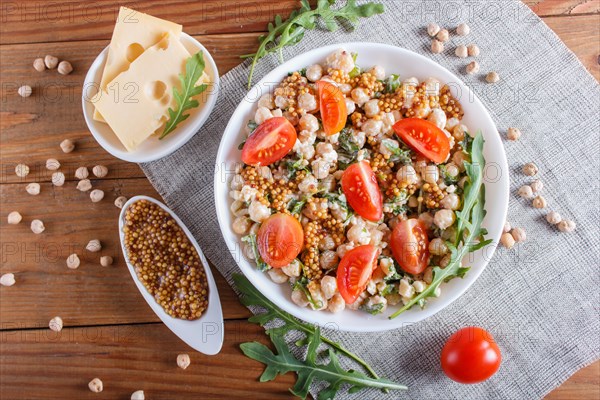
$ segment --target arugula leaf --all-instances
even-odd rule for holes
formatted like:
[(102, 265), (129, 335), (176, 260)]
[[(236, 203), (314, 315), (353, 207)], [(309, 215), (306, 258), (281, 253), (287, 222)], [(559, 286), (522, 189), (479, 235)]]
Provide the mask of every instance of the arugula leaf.
[(262, 258), (258, 250), (257, 243), (257, 239), (256, 234), (250, 234), (241, 238), (242, 241), (249, 244), (251, 247), (252, 251), (257, 267), (260, 271), (267, 271), (270, 267)]
[(177, 104), (177, 109), (168, 108), (169, 118), (166, 122), (165, 127), (159, 139), (162, 139), (174, 130), (178, 124), (182, 122), (188, 118), (190, 114), (183, 114), (186, 111), (199, 106), (199, 102), (192, 98), (207, 90), (208, 84), (201, 84), (196, 87), (196, 84), (204, 72), (205, 64), (203, 52), (199, 52), (188, 58), (186, 62), (186, 67), (185, 74), (179, 74), (179, 78), (181, 85), (181, 93), (175, 86), (173, 89), (173, 95)]
[(348, 74), (350, 78), (353, 78), (361, 74), (363, 72), (362, 71), (361, 67), (356, 64), (356, 62), (358, 54), (356, 53), (351, 53), (353, 60), (355, 64), (354, 68)]
[(305, 31), (315, 29), (318, 16), (328, 31), (334, 31), (338, 29), (338, 19), (353, 27), (357, 25), (360, 18), (364, 18), (383, 13), (384, 9), (383, 4), (375, 3), (368, 3), (356, 6), (356, 0), (347, 0), (345, 6), (338, 8), (332, 8), (334, 1), (330, 0), (318, 0), (316, 8), (312, 9), (308, 0), (301, 0), (301, 7), (291, 13), (289, 18), (284, 22), (280, 15), (276, 16), (274, 22), (268, 24), (268, 33), (259, 37), (259, 48), (253, 53), (242, 55), (241, 58), (252, 58), (248, 81), (248, 89), (250, 89), (255, 68), (259, 60), (269, 54), (278, 53), (280, 61), (283, 61), (282, 51), (284, 47), (295, 45), (303, 39)]
[(307, 200), (304, 198), (300, 199), (292, 199), (289, 204), (288, 206), (288, 210), (294, 215), (300, 215), (304, 206), (306, 205)]
[[(251, 136), (259, 125), (253, 120), (248, 120), (247, 126), (248, 130), (248, 137)], [(242, 150), (245, 144), (247, 139), (244, 139), (238, 146), (238, 150)]]
[(446, 185), (451, 185), (456, 183), (459, 179), (459, 175), (451, 176), (447, 170), (447, 166), (443, 164), (442, 164), (438, 166), (440, 173), (441, 177)]
[(359, 309), (369, 313), (369, 314), (374, 315), (380, 314), (383, 310), (384, 305), (383, 303), (369, 304), (366, 302), (360, 306)]
[(351, 370), (347, 371), (342, 367), (335, 351), (329, 347), (327, 353), (329, 360), (326, 364), (317, 364), (317, 356), (321, 343), (320, 328), (316, 327), (314, 332), (307, 336), (308, 341), (306, 361), (298, 360), (290, 351), (283, 336), (269, 334), (277, 353), (272, 352), (268, 347), (257, 342), (242, 343), (240, 347), (245, 355), (266, 365), (265, 369), (260, 378), (261, 382), (270, 381), (289, 372), (295, 372), (297, 376), (296, 383), (290, 391), (296, 396), (305, 399), (309, 394), (311, 384), (316, 381), (328, 382), (328, 386), (320, 391), (317, 397), (318, 400), (333, 399), (343, 384), (350, 385), (350, 389), (353, 393), (368, 387), (383, 389), (406, 390), (406, 386), (397, 384), (389, 380), (381, 378), (377, 379), (371, 378), (362, 373)]
[(380, 291), (380, 295), (385, 296), (399, 292), (398, 291), (396, 285), (390, 284), (386, 284), (386, 287), (382, 290)]
[(359, 149), (358, 143), (355, 143), (354, 138), (352, 134), (352, 128), (347, 127), (342, 130), (338, 139), (339, 144), (338, 155), (338, 168), (342, 170), (347, 168), (348, 166), (356, 161)]
[(392, 214), (397, 215), (404, 213), (408, 210), (407, 202), (409, 197), (408, 192), (404, 189), (402, 189), (399, 195), (391, 199), (391, 201), (384, 203), (384, 208), (389, 208)]
[(411, 152), (408, 148), (404, 147), (401, 148), (398, 142), (391, 139), (386, 138), (381, 141), (383, 144), (392, 154), (389, 161), (396, 163), (401, 163), (405, 165), (412, 163), (411, 156)]
[(352, 217), (353, 213), (348, 204), (345, 194), (343, 194), (341, 188), (340, 188), (337, 193), (327, 193), (323, 194), (323, 198), (325, 198), (329, 201), (336, 204), (343, 210), (346, 215), (345, 222), (348, 222), (351, 217)]
[(384, 93), (395, 93), (397, 89), (401, 86), (401, 83), (400, 76), (396, 74), (392, 74), (384, 80)]
[(398, 272), (400, 268), (398, 268), (395, 260), (391, 260), (394, 262), (388, 267), (390, 271), (390, 272), (385, 278), (384, 276), (384, 281), (387, 283), (398, 281), (404, 277), (404, 275), (400, 272)]
[(457, 234), (454, 243), (446, 242), (450, 252), (451, 258), (449, 264), (443, 269), (437, 266), (433, 268), (433, 280), (429, 286), (388, 318), (394, 318), (416, 304), (423, 305), (426, 298), (435, 296), (436, 289), (443, 283), (457, 277), (463, 277), (469, 269), (461, 266), (461, 262), (465, 255), (475, 251), (489, 244), (492, 240), (485, 240), (484, 237), (488, 232), (480, 226), (485, 216), (485, 187), (483, 183), (483, 171), (485, 164), (483, 156), (483, 148), (484, 140), (480, 131), (466, 149), (471, 156), (472, 162), (464, 162), (468, 178), (465, 184), (462, 210), (456, 212), (457, 220), (456, 230)]
[(288, 178), (293, 178), (298, 171), (305, 171), (308, 173), (312, 172), (305, 163), (303, 156), (301, 156), (297, 159), (287, 159), (284, 161), (284, 165), (288, 171)]
[[(256, 314), (249, 318), (249, 322), (258, 324), (264, 327), (267, 323), (278, 320), (280, 322), (277, 327), (270, 328), (266, 329), (267, 334), (284, 337), (287, 332), (292, 331), (298, 331), (302, 332), (308, 336), (316, 334), (318, 328), (311, 324), (305, 323), (300, 321), (288, 313), (277, 307), (252, 285), (246, 277), (240, 274), (232, 274), (236, 289), (241, 293), (240, 301), (246, 306), (257, 306), (262, 308), (264, 312)], [(379, 377), (366, 361), (365, 361), (357, 355), (346, 349), (340, 344), (322, 336), (321, 335), (320, 339), (338, 352), (360, 364), (373, 378), (379, 379)]]

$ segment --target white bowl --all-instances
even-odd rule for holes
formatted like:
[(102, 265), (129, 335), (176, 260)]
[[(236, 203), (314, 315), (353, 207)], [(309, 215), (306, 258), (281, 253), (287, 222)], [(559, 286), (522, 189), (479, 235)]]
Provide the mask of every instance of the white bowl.
[[(123, 254), (130, 273), (138, 289), (148, 304), (165, 325), (182, 340), (194, 349), (208, 355), (215, 355), (221, 350), (224, 336), (224, 327), (222, 311), (218, 290), (209, 265), (200, 247), (185, 225), (166, 205), (148, 196), (135, 196), (127, 201), (121, 211), (119, 218), (119, 235)], [(191, 321), (175, 318), (167, 314), (137, 277), (134, 266), (130, 263), (127, 251), (124, 244), (124, 236), (123, 229), (126, 211), (130, 205), (139, 200), (145, 200), (157, 204), (171, 215), (187, 236), (199, 255), (206, 275), (209, 291), (208, 307), (199, 319)]]
[(390, 45), (374, 43), (342, 43), (315, 49), (289, 60), (265, 76), (248, 94), (233, 114), (222, 138), (216, 161), (219, 171), (234, 171), (234, 165), (241, 162), (238, 147), (244, 136), (244, 127), (248, 120), (253, 118), (257, 100), (262, 93), (267, 93), (291, 71), (295, 71), (315, 63), (322, 63), (329, 54), (339, 48), (358, 53), (357, 63), (363, 67), (367, 67), (378, 64), (384, 67), (387, 75), (398, 72), (403, 80), (414, 75), (421, 80), (431, 77), (437, 78), (443, 83), (450, 83), (452, 93), (461, 103), (465, 112), (464, 122), (474, 133), (480, 129), (485, 137), (484, 155), (487, 162), (484, 180), (486, 187), (486, 216), (482, 225), (489, 231), (487, 238), (492, 239), (494, 243), (466, 257), (464, 263), (472, 267), (464, 279), (455, 279), (441, 286), (441, 297), (428, 299), (427, 307), (422, 310), (417, 306), (393, 319), (387, 317), (401, 306), (390, 306), (384, 313), (374, 316), (361, 311), (346, 310), (336, 314), (325, 311), (313, 311), (308, 308), (302, 308), (291, 302), (289, 285), (273, 283), (267, 274), (260, 271), (240, 254), (240, 237), (232, 231), (233, 218), (229, 209), (230, 201), (227, 174), (217, 173), (215, 177), (215, 202), (221, 230), (226, 243), (233, 253), (242, 272), (262, 293), (282, 309), (303, 320), (323, 326), (346, 331), (367, 332), (390, 330), (420, 321), (438, 312), (458, 298), (475, 282), (491, 258), (501, 235), (507, 211), (509, 191), (508, 167), (502, 141), (489, 114), (481, 102), (460, 79), (443, 67), (431, 60), (413, 52)]
[(176, 129), (162, 140), (158, 140), (158, 135), (153, 135), (138, 146), (135, 151), (129, 153), (108, 124), (93, 120), (94, 106), (91, 100), (98, 90), (108, 51), (108, 46), (101, 52), (92, 64), (85, 78), (82, 94), (82, 104), (85, 121), (90, 131), (98, 143), (108, 152), (114, 156), (125, 161), (138, 163), (154, 161), (173, 153), (193, 137), (207, 120), (215, 105), (220, 88), (219, 81), (219, 75), (216, 64), (207, 49), (195, 39), (186, 33), (182, 33), (181, 42), (191, 55), (203, 50), (205, 65), (205, 71), (210, 79), (209, 87), (201, 96), (199, 108), (190, 111), (191, 116), (178, 125)]

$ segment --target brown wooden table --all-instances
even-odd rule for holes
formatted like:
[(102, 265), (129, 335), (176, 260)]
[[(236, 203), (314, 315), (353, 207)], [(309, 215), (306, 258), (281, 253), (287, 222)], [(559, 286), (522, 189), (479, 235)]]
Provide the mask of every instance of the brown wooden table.
[[(0, 287), (0, 399), (56, 399), (112, 398), (127, 399), (134, 390), (144, 389), (149, 399), (201, 398), (243, 398), (251, 394), (257, 398), (287, 398), (295, 376), (290, 374), (271, 383), (257, 383), (263, 366), (241, 355), (239, 343), (253, 340), (266, 341), (262, 329), (246, 322), (249, 314), (220, 275), (216, 273), (226, 322), (225, 345), (218, 357), (209, 357), (192, 351), (161, 324), (134, 287), (119, 250), (117, 227), (118, 209), (112, 204), (115, 197), (141, 194), (158, 196), (138, 166), (112, 157), (97, 144), (86, 128), (80, 105), (81, 87), (86, 71), (97, 54), (109, 43), (119, 3), (110, 0), (42, 2), (44, 1), (2, 2), (0, 30), (1, 115), (0, 136), (1, 273), (14, 272), (18, 281), (14, 287)], [(214, 56), (222, 74), (241, 62), (238, 55), (250, 52), (256, 47), (256, 39), (278, 12), (286, 16), (299, 2), (288, 0), (269, 2), (253, 0), (209, 1), (164, 0), (152, 2), (125, 3), (137, 10), (183, 24), (185, 31), (199, 39)], [(527, 0), (529, 4), (577, 55), (589, 71), (599, 80), (600, 0)], [(551, 399), (600, 399), (600, 363), (595, 363), (577, 373), (547, 397)], [(77, 191), (73, 171), (80, 166), (92, 167), (99, 164), (109, 167), (108, 177), (93, 180), (94, 187), (103, 189), (106, 194), (104, 201), (92, 203), (87, 194)], [(53, 71), (38, 73), (32, 67), (32, 60), (48, 54), (71, 61), (75, 69), (71, 75), (62, 76)], [(53, 187), (44, 165), (47, 158), (58, 158), (68, 179), (63, 187)], [(83, 251), (85, 244), (96, 237), (104, 243), (101, 254), (114, 256), (115, 264), (106, 268), (99, 265), (99, 255)], [(67, 270), (64, 259), (75, 250), (83, 257), (79, 270)], [(48, 330), (48, 321), (57, 314), (63, 318), (66, 327), (59, 334)], [(102, 378), (105, 388), (101, 396), (88, 391), (87, 383), (94, 377)], [(185, 372), (176, 366), (176, 355), (183, 352), (191, 354), (192, 364)], [(21, 161), (31, 166), (31, 173), (24, 180), (14, 175), (14, 167)], [(30, 220), (41, 218), (47, 227), (42, 235), (34, 235), (29, 228)], [(17, 209), (25, 218), (19, 226), (7, 225), (6, 214)], [(15, 93), (22, 84), (32, 85), (35, 95), (24, 100)], [(67, 138), (76, 142), (76, 151), (64, 155), (58, 144)], [(26, 182), (40, 182), (42, 193), (33, 197), (25, 192)]]

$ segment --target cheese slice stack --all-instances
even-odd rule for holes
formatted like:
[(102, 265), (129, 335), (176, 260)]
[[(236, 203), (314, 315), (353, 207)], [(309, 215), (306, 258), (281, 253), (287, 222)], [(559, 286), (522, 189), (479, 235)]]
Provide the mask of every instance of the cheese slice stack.
[[(134, 11), (122, 6), (109, 48), (108, 57), (102, 77), (99, 91), (92, 100), (95, 106), (94, 119), (107, 123), (128, 151), (133, 151), (145, 140), (154, 133), (162, 130), (168, 118), (168, 108), (177, 109), (177, 105), (173, 95), (173, 88), (181, 89), (180, 74), (184, 74), (186, 61), (191, 56), (180, 40), (182, 26)], [(209, 81), (205, 72), (196, 84)]]
[[(183, 26), (148, 15), (125, 7), (121, 7), (109, 47), (107, 59), (100, 83), (100, 89), (105, 90), (108, 84), (120, 73), (128, 69), (129, 65), (142, 53), (147, 49), (160, 41), (167, 33), (180, 38)], [(93, 117), (95, 120), (105, 122), (102, 116), (96, 109)]]

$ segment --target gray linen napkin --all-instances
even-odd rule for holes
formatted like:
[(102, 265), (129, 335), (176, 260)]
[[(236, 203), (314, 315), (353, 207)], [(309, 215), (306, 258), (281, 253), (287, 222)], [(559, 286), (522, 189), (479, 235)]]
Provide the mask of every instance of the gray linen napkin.
[[(599, 249), (600, 91), (598, 84), (553, 32), (520, 1), (385, 1), (386, 13), (363, 22), (355, 32), (309, 32), (300, 44), (283, 52), (286, 58), (334, 42), (373, 41), (397, 45), (430, 57), (460, 75), (468, 62), (453, 55), (454, 44), (477, 43), (481, 49), (481, 75), (496, 70), (502, 79), (497, 85), (486, 85), (478, 75), (462, 77), (484, 102), (502, 134), (513, 125), (525, 132), (519, 142), (505, 142), (511, 173), (510, 222), (527, 229), (528, 241), (508, 252), (500, 247), (478, 281), (457, 301), (431, 318), (409, 327), (384, 333), (356, 334), (329, 331), (325, 333), (365, 358), (381, 375), (409, 386), (408, 393), (390, 393), (389, 398), (440, 399), (464, 398), (523, 399), (540, 398), (563, 382), (577, 370), (599, 358), (600, 320), (598, 306), (600, 298)], [(244, 63), (223, 76), (220, 98), (208, 122), (192, 140), (171, 156), (142, 166), (147, 176), (166, 202), (188, 226), (209, 258), (229, 281), (238, 268), (222, 239), (216, 218), (213, 193), (214, 163), (219, 142), (230, 116), (245, 94), (248, 63)], [(503, 353), (501, 370), (491, 379), (479, 385), (459, 385), (445, 377), (439, 368), (439, 355), (445, 339), (457, 329), (469, 325), (483, 326), (494, 334)], [(520, 173), (521, 165), (534, 160), (540, 168), (539, 176), (545, 185), (543, 193), (552, 209), (578, 223), (574, 234), (560, 234), (544, 221), (545, 210), (533, 209), (528, 201), (517, 198), (515, 191), (529, 179)], [(424, 27), (433, 20), (450, 29), (462, 22), (468, 22), (473, 32), (466, 38), (452, 37), (443, 54), (434, 55), (429, 51), (430, 41)], [(278, 64), (274, 56), (261, 61), (255, 73), (255, 82)], [(370, 391), (347, 397), (358, 398), (382, 398), (382, 392)]]

